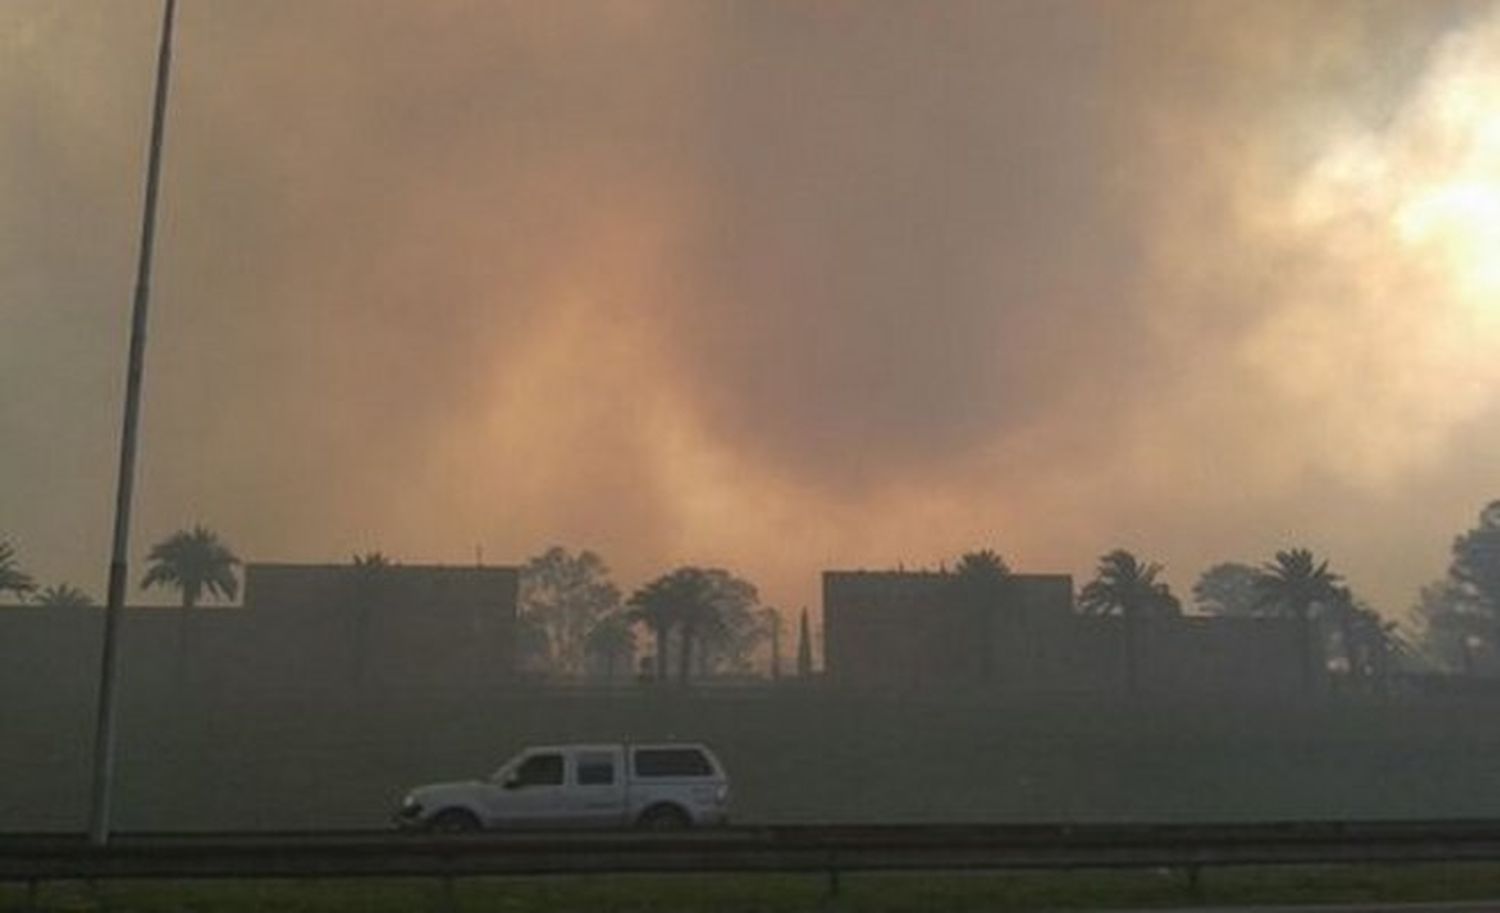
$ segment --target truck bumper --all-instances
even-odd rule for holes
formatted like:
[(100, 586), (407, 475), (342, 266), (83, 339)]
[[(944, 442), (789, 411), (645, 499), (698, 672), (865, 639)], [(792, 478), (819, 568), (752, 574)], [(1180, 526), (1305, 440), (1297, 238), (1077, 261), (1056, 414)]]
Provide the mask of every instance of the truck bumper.
[(404, 808), (394, 811), (390, 817), (392, 822), (397, 829), (409, 832), (420, 832), (428, 829), (428, 824), (422, 817), (420, 808)]
[(730, 816), (727, 808), (708, 808), (699, 810), (695, 823), (699, 827), (721, 827), (728, 826), (730, 822)]

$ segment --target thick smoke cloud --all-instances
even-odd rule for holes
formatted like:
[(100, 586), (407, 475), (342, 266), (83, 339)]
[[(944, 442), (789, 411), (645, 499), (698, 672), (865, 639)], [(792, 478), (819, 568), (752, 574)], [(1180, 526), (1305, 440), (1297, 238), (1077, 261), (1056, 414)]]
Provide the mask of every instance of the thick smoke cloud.
[[(202, 0), (182, 5), (150, 351), (136, 544), (198, 519), (217, 527), (251, 560), (343, 560), (353, 549), (380, 548), (406, 560), (516, 561), (556, 540), (595, 547), (614, 560), (628, 585), (676, 562), (711, 561), (745, 571), (779, 604), (814, 603), (820, 567), (934, 564), (970, 546), (996, 545), (1021, 568), (1086, 572), (1096, 554), (1119, 543), (1166, 561), (1180, 587), (1212, 560), (1256, 558), (1293, 541), (1319, 548), (1392, 613), (1441, 567), (1446, 541), (1493, 492), (1496, 315), (1472, 283), (1494, 239), (1426, 198), (1454, 173), (1483, 188), (1500, 182), (1474, 130), (1496, 111), (1439, 112), (1500, 77), (1494, 9), (1486, 3), (941, 3), (245, 4)], [(154, 4), (19, 3), (0, 13), (0, 375), (0, 525), (38, 575), (101, 589), (156, 12)]]

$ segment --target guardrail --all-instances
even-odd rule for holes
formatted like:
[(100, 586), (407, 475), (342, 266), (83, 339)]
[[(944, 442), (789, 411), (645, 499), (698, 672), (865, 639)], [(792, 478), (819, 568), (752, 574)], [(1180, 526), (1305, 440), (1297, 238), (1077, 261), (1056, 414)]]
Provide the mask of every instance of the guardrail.
[(1443, 821), (1439, 822), (1304, 822), (1194, 825), (770, 826), (659, 834), (628, 832), (523, 832), (439, 837), (378, 832), (251, 834), (123, 834), (102, 847), (89, 844), (81, 835), (0, 835), (0, 881), (38, 882), (71, 879), (288, 878), (419, 876), (447, 879), (486, 875), (727, 872), (811, 872), (828, 874), (830, 891), (837, 894), (839, 873), (875, 870), (1162, 868), (1182, 870), (1195, 888), (1200, 869), (1225, 866), (1500, 861), (1500, 821)]

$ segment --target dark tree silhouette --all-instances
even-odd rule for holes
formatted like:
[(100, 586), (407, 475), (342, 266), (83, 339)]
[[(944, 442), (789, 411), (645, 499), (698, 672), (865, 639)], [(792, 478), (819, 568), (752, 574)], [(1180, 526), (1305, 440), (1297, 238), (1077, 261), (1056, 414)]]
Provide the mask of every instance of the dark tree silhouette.
[(197, 524), (191, 531), (179, 531), (154, 546), (148, 556), (148, 569), (140, 585), (144, 590), (159, 585), (179, 590), (183, 608), (195, 607), (206, 591), (211, 596), (232, 600), (237, 594), (239, 585), (235, 570), (241, 560), (207, 528)]
[(1418, 605), (1413, 610), (1420, 647), (1427, 660), (1447, 669), (1474, 676), (1481, 661), (1491, 668), (1500, 652), (1500, 501), (1492, 501), (1481, 510), (1476, 525), (1453, 540), (1447, 577), (1422, 589)]
[(688, 579), (681, 592), (683, 597), (678, 607), (677, 623), (679, 632), (678, 665), (678, 682), (684, 686), (689, 682), (693, 670), (694, 646), (718, 623), (711, 585), (702, 571), (696, 568), (685, 569)]
[(1342, 578), (1328, 569), (1328, 561), (1317, 561), (1309, 550), (1300, 548), (1277, 552), (1273, 561), (1262, 566), (1257, 586), (1260, 606), (1287, 617), (1296, 619), (1299, 625), (1299, 649), (1303, 690), (1311, 692), (1315, 679), (1313, 612), (1318, 606), (1328, 604), (1339, 598), (1338, 585)]
[(652, 580), (634, 592), (628, 600), (630, 609), (626, 616), (633, 622), (643, 624), (653, 635), (655, 648), (656, 681), (665, 683), (667, 676), (667, 656), (668, 640), (673, 630), (679, 625), (687, 604), (695, 598), (696, 578), (686, 573), (689, 569), (684, 568)]
[[(183, 610), (193, 609), (205, 593), (230, 600), (237, 596), (239, 584), (234, 567), (242, 562), (218, 538), (216, 534), (201, 525), (195, 525), (191, 531), (180, 530), (154, 546), (148, 556), (148, 569), (141, 582), (143, 590), (159, 585), (179, 590)], [(183, 611), (178, 615), (175, 676), (180, 682), (186, 669), (189, 611)]]
[(805, 681), (811, 677), (813, 671), (811, 638), (807, 608), (801, 609), (799, 628), (799, 637), (797, 651), (797, 671), (799, 678)]
[(1421, 588), (1418, 604), (1412, 610), (1420, 649), (1429, 661), (1441, 668), (1472, 677), (1477, 672), (1476, 651), (1493, 652), (1492, 641), (1494, 626), (1491, 618), (1477, 605), (1468, 589), (1448, 577)]
[(1356, 617), (1361, 608), (1356, 605), (1354, 594), (1346, 587), (1334, 586), (1332, 596), (1321, 606), (1328, 620), (1337, 632), (1339, 651), (1343, 656), (1348, 678), (1352, 681), (1358, 674), (1359, 660), (1354, 632)]
[(21, 570), (18, 564), (14, 548), (9, 541), (0, 540), (0, 593), (11, 592), (19, 599), (23, 600), (37, 588), (32, 577)]
[(1449, 576), (1455, 585), (1461, 589), (1471, 610), (1487, 619), (1490, 627), (1483, 637), (1493, 651), (1500, 643), (1500, 501), (1492, 501), (1480, 512), (1478, 525), (1456, 538), (1453, 544)]
[(1409, 652), (1409, 647), (1401, 635), (1399, 625), (1393, 621), (1386, 621), (1375, 609), (1356, 603), (1348, 628), (1358, 679), (1365, 682), (1373, 682), (1377, 690), (1383, 692), (1387, 690), (1394, 661)]
[(543, 629), (547, 635), (549, 663), (555, 671), (568, 675), (578, 675), (583, 672), (587, 653), (587, 638), (599, 621), (620, 607), (620, 591), (610, 580), (607, 566), (597, 554), (587, 550), (571, 553), (563, 547), (555, 546), (529, 560), (521, 570), (520, 611)]
[(1124, 549), (1117, 549), (1101, 557), (1094, 580), (1087, 584), (1079, 594), (1079, 608), (1086, 615), (1121, 615), (1123, 625), (1127, 691), (1133, 694), (1139, 689), (1138, 658), (1140, 624), (1145, 618), (1178, 616), (1181, 611), (1180, 603), (1166, 583), (1157, 579), (1163, 568), (1159, 563), (1141, 563), (1134, 555)]
[(703, 616), (702, 624), (697, 629), (696, 657), (699, 674), (722, 673), (747, 674), (752, 668), (753, 654), (767, 634), (759, 608), (757, 589), (754, 585), (722, 569), (709, 569), (704, 572), (707, 581), (712, 609)]
[(355, 570), (352, 595), (355, 609), (354, 658), (354, 679), (356, 686), (364, 686), (367, 677), (370, 631), (374, 604), (381, 599), (388, 582), (387, 571), (395, 565), (385, 554), (377, 550), (354, 555), (351, 562)]
[(1478, 525), (1455, 539), (1450, 574), (1455, 581), (1469, 588), (1477, 598), (1486, 603), (1492, 613), (1500, 606), (1500, 501), (1492, 501), (1481, 511)]
[(629, 670), (636, 651), (635, 635), (630, 621), (625, 613), (617, 611), (603, 617), (592, 628), (585, 639), (585, 653), (599, 666), (603, 668), (603, 678), (608, 684), (615, 681), (617, 669)]
[(1249, 565), (1234, 562), (1223, 562), (1208, 568), (1194, 585), (1192, 592), (1195, 605), (1200, 612), (1208, 615), (1238, 617), (1252, 616), (1260, 613), (1260, 607), (1258, 584), (1259, 570)]
[(963, 554), (952, 571), (948, 585), (950, 597), (959, 608), (970, 616), (979, 635), (974, 645), (979, 655), (978, 667), (981, 680), (987, 683), (994, 678), (994, 658), (996, 642), (996, 614), (1004, 602), (1011, 571), (1002, 557), (992, 550), (986, 549)]
[(550, 670), (550, 648), (546, 630), (534, 619), (524, 615), (518, 615), (515, 628), (515, 645), (516, 661), (518, 668), (531, 675), (543, 675)]
[(39, 591), (36, 596), (36, 602), (40, 605), (52, 608), (83, 608), (95, 605), (92, 598), (85, 592), (66, 583), (59, 583), (45, 588)]
[(773, 607), (767, 606), (761, 611), (761, 619), (769, 641), (770, 654), (768, 664), (769, 676), (772, 681), (779, 681), (781, 677), (781, 619), (779, 611)]
[[(719, 658), (735, 659), (752, 648), (758, 627), (755, 623), (756, 591), (754, 586), (724, 570), (682, 567), (648, 583), (630, 597), (630, 620), (644, 624), (653, 634), (656, 642), (658, 680), (666, 678), (666, 652), (670, 634), (675, 630), (678, 635), (678, 681), (686, 686), (694, 670), (695, 649), (718, 651)], [(709, 662), (699, 664), (700, 671), (709, 668)]]
[(1339, 650), (1344, 660), (1346, 678), (1351, 688), (1362, 689), (1372, 682), (1383, 689), (1389, 668), (1390, 655), (1397, 650), (1397, 626), (1384, 620), (1379, 613), (1345, 587), (1335, 587), (1333, 596), (1324, 606), (1327, 616), (1337, 633)]

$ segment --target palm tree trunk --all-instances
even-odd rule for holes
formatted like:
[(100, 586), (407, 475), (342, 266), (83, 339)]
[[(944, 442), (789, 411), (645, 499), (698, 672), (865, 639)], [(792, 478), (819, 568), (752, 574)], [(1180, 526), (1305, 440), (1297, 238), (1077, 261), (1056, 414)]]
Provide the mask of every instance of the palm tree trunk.
[(681, 631), (679, 662), (679, 683), (684, 687), (688, 685), (691, 671), (692, 651), (695, 634), (692, 626), (684, 626)]
[(188, 652), (188, 625), (190, 608), (186, 604), (180, 609), (176, 629), (176, 638), (174, 664), (174, 680), (175, 690), (179, 693), (185, 692), (187, 660)]
[(1390, 647), (1384, 629), (1377, 629), (1377, 640), (1375, 641), (1372, 660), (1376, 691), (1383, 696), (1388, 695), (1390, 683)]
[(1124, 629), (1124, 643), (1126, 690), (1128, 695), (1135, 696), (1139, 690), (1138, 667), (1138, 642), (1137, 621), (1133, 612), (1127, 614), (1123, 617)]
[(988, 685), (993, 677), (994, 629), (994, 621), (993, 614), (985, 604), (983, 599), (976, 599), (975, 604), (980, 616), (977, 627), (980, 633), (979, 642), (980, 655), (979, 660), (980, 681)]
[(1300, 646), (1301, 674), (1304, 694), (1312, 695), (1314, 688), (1313, 645), (1313, 635), (1310, 614), (1310, 608), (1303, 608), (1298, 616), (1300, 639)]
[(367, 604), (362, 603), (358, 608), (356, 618), (354, 676), (356, 688), (362, 688), (365, 684), (369, 645), (370, 610)]
[(662, 624), (654, 627), (656, 646), (656, 681), (660, 683), (667, 681), (667, 659), (668, 629), (666, 625)]
[(1347, 668), (1347, 677), (1352, 691), (1360, 675), (1359, 659), (1353, 623), (1347, 614), (1341, 614), (1339, 619), (1340, 635), (1343, 645)]

